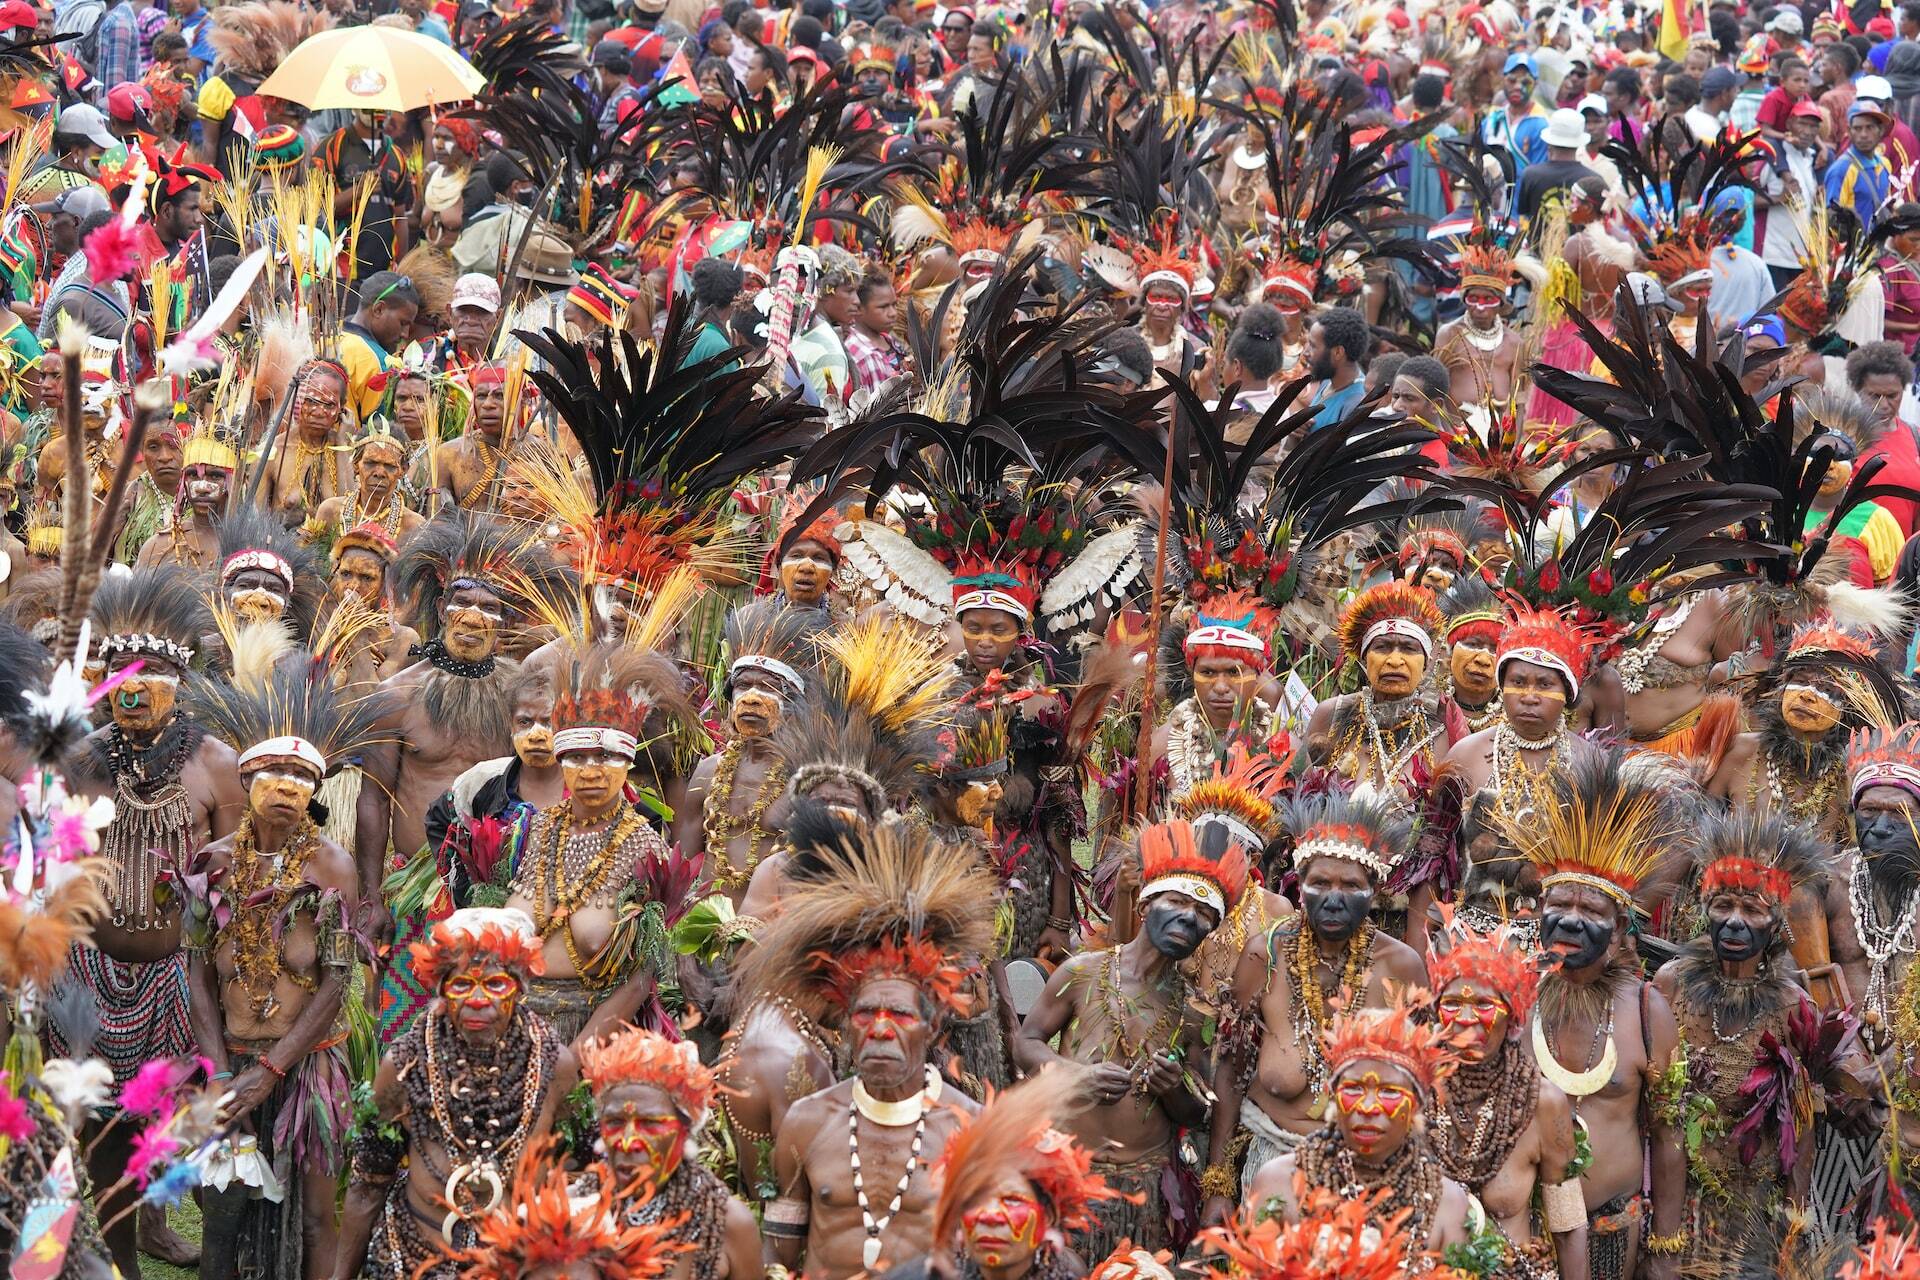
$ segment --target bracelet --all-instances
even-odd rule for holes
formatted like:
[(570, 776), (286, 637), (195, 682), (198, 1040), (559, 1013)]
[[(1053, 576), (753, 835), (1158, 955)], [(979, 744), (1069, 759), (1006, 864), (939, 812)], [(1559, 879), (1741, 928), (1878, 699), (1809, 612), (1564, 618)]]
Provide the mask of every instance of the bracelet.
[(233, 1077), (233, 1073), (229, 1070), (214, 1072), (209, 1078), (211, 1082), (216, 1082), (230, 1081)]
[(1684, 1231), (1678, 1231), (1664, 1236), (1650, 1232), (1642, 1242), (1642, 1246), (1649, 1255), (1658, 1256), (1675, 1256), (1684, 1252), (1689, 1245), (1689, 1234)]
[(257, 1062), (279, 1080), (285, 1081), (287, 1077), (286, 1072), (274, 1064), (269, 1056), (263, 1055)]
[(1204, 1169), (1199, 1179), (1199, 1186), (1203, 1196), (1208, 1198), (1221, 1197), (1231, 1200), (1236, 1198), (1238, 1187), (1238, 1180), (1234, 1171), (1230, 1166), (1222, 1164), (1211, 1164)]
[(1065, 933), (1071, 933), (1074, 923), (1072, 919), (1048, 915), (1046, 919), (1046, 927)]

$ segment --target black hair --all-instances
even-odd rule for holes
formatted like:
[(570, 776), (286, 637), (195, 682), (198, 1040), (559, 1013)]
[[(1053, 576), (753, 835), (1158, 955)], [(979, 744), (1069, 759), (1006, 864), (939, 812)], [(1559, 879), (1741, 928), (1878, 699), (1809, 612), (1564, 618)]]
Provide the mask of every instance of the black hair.
[(1613, 87), (1616, 92), (1627, 95), (1630, 102), (1638, 102), (1642, 92), (1642, 83), (1638, 70), (1628, 65), (1615, 68), (1607, 73), (1604, 83)]
[(703, 309), (718, 310), (730, 306), (738, 297), (743, 287), (743, 274), (736, 265), (717, 258), (708, 258), (696, 263), (691, 274), (695, 303)]
[(1701, 83), (1693, 76), (1683, 72), (1666, 77), (1663, 84), (1663, 98), (1675, 102), (1684, 108), (1693, 107), (1701, 101)]
[(1365, 319), (1359, 312), (1347, 307), (1330, 307), (1316, 316), (1314, 321), (1321, 329), (1329, 349), (1337, 347), (1345, 351), (1349, 359), (1357, 364), (1363, 361), (1372, 344), (1371, 330)]
[(805, 14), (793, 19), (789, 29), (789, 42), (796, 47), (803, 47), (817, 51), (825, 33), (825, 28), (819, 19)]
[(507, 700), (509, 708), (516, 705), (521, 698), (532, 693), (551, 699), (556, 693), (555, 680), (549, 668), (536, 664), (524, 664), (514, 676), (508, 686)]
[(1848, 385), (1857, 392), (1870, 376), (1891, 375), (1899, 378), (1903, 386), (1913, 381), (1913, 365), (1898, 343), (1893, 341), (1877, 341), (1862, 345), (1847, 356), (1845, 364)]
[(863, 276), (856, 286), (856, 295), (858, 303), (862, 306), (867, 305), (873, 294), (882, 287), (893, 288), (895, 283), (893, 277), (884, 271), (876, 270), (869, 270)]
[(1380, 388), (1390, 388), (1393, 381), (1408, 358), (1404, 352), (1390, 351), (1377, 356), (1367, 368), (1367, 383), (1369, 390)]
[(1227, 345), (1227, 358), (1238, 362), (1252, 378), (1266, 380), (1278, 373), (1284, 364), (1281, 336), (1284, 330), (1284, 320), (1277, 308), (1265, 303), (1254, 303), (1243, 310)]
[(484, 170), (491, 190), (504, 198), (505, 194), (514, 182), (524, 179), (529, 175), (511, 154), (503, 150), (497, 150), (490, 153), (484, 161)]
[(421, 301), (419, 292), (409, 277), (399, 272), (385, 270), (374, 273), (361, 282), (358, 295), (362, 309), (385, 302), (410, 303), (418, 307)]
[(1741, 43), (1741, 31), (1738, 18), (1722, 10), (1716, 9), (1709, 12), (1708, 28), (1722, 56), (1732, 56), (1738, 53)]
[(223, 254), (212, 259), (208, 264), (209, 292), (216, 295), (223, 288), (239, 265), (241, 260), (237, 254)]
[(1441, 76), (1430, 74), (1421, 74), (1416, 76), (1412, 84), (1411, 99), (1414, 106), (1424, 111), (1430, 111), (1440, 107), (1444, 99), (1447, 81)]
[(730, 82), (732, 78), (732, 70), (730, 64), (725, 57), (705, 56), (699, 59), (694, 68), (694, 79), (696, 88), (711, 72), (724, 75)]
[(1409, 358), (1401, 364), (1395, 376), (1414, 381), (1429, 398), (1439, 398), (1451, 393), (1451, 374), (1443, 362), (1431, 355), (1417, 355)]
[(1873, 48), (1874, 42), (1872, 38), (1863, 34), (1854, 34), (1846, 37), (1830, 46), (1830, 48), (1846, 47), (1855, 54), (1854, 70), (1857, 71), (1859, 67), (1867, 58)]
[(190, 48), (184, 37), (175, 32), (161, 32), (154, 37), (151, 50), (153, 62), (163, 62), (176, 52), (185, 52)]
[(1101, 339), (1098, 345), (1100, 351), (1141, 384), (1151, 381), (1154, 373), (1154, 364), (1149, 343), (1143, 333), (1136, 327), (1127, 327), (1112, 331)]
[(118, 212), (112, 208), (97, 211), (87, 216), (80, 224), (78, 234), (84, 243), (85, 238), (118, 216)]
[(721, 21), (730, 28), (736, 27), (741, 17), (756, 8), (751, 0), (727, 0), (721, 11)]
[(1829, 45), (1826, 56), (1838, 59), (1843, 67), (1845, 77), (1849, 79), (1858, 72), (1862, 64), (1862, 53), (1848, 41), (1840, 41)]

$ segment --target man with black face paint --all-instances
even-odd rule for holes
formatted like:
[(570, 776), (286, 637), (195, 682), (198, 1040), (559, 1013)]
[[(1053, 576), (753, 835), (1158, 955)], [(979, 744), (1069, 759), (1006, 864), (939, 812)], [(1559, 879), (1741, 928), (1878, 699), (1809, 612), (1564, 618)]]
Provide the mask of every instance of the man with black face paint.
[(1291, 1150), (1320, 1124), (1327, 1097), (1327, 1074), (1320, 1047), (1330, 1008), (1336, 998), (1350, 1009), (1383, 1003), (1389, 984), (1424, 986), (1427, 972), (1419, 954), (1374, 926), (1371, 916), (1374, 900), (1394, 861), (1405, 849), (1410, 823), (1401, 807), (1373, 788), (1337, 788), (1298, 797), (1282, 808), (1299, 880), (1301, 911), (1272, 926), (1266, 947), (1243, 956), (1234, 979), (1233, 1006), (1221, 1014), (1214, 1082), (1213, 1152), (1232, 1151), (1239, 1129), (1249, 1134), (1241, 1168), (1217, 1161), (1202, 1175), (1209, 1222), (1221, 1220), (1236, 1201), (1236, 1188), (1273, 1158)]
[(1681, 1142), (1681, 1130), (1659, 1106), (1663, 1083), (1678, 1046), (1675, 1020), (1664, 996), (1645, 981), (1628, 933), (1636, 911), (1658, 898), (1679, 874), (1671, 848), (1686, 826), (1667, 798), (1672, 779), (1654, 754), (1634, 758), (1612, 749), (1603, 755), (1575, 760), (1555, 783), (1551, 799), (1523, 819), (1509, 815), (1501, 821), (1505, 837), (1542, 871), (1541, 950), (1558, 965), (1544, 976), (1531, 1033), (1533, 1055), (1546, 1079), (1567, 1095), (1589, 1138), (1594, 1158), (1583, 1174), (1591, 1280), (1626, 1280), (1641, 1258), (1649, 1280), (1672, 1280), (1691, 1239), (1684, 1229), (1686, 1159)]
[[(1199, 1206), (1169, 1206), (1164, 1196), (1179, 1130), (1203, 1122), (1204, 1044), (1199, 1016), (1190, 1003), (1181, 965), (1232, 910), (1247, 887), (1248, 853), (1217, 823), (1197, 829), (1183, 820), (1145, 828), (1139, 838), (1142, 926), (1130, 940), (1113, 948), (1076, 955), (1056, 969), (1022, 1025), (1014, 1057), (1028, 1073), (1060, 1059), (1091, 1065), (1090, 1090), (1097, 1105), (1073, 1121), (1072, 1130), (1087, 1146), (1101, 1152), (1092, 1165), (1115, 1189), (1142, 1197), (1136, 1206), (1110, 1207), (1096, 1227), (1073, 1240), (1082, 1257), (1105, 1258), (1124, 1236), (1146, 1249), (1183, 1248), (1187, 1240), (1169, 1234), (1183, 1224), (1190, 1235)], [(1058, 1052), (1049, 1044), (1058, 1035)]]
[[(1888, 729), (1861, 730), (1850, 742), (1846, 758), (1854, 845), (1839, 854), (1825, 893), (1832, 959), (1844, 977), (1846, 993), (1862, 1025), (1862, 1047), (1876, 1056), (1896, 1092), (1911, 1097), (1920, 1087), (1914, 1064), (1920, 1033), (1914, 1022), (1910, 979), (1920, 908), (1920, 722), (1907, 721)], [(1895, 1142), (1909, 1166), (1920, 1157), (1920, 1120), (1902, 1106), (1888, 1135), (1851, 1143), (1836, 1131), (1822, 1131), (1813, 1177), (1813, 1199), (1820, 1209), (1837, 1214), (1851, 1204), (1860, 1187), (1885, 1166), (1887, 1142)]]
[[(1782, 1127), (1772, 1110), (1757, 1102), (1748, 1078), (1754, 1071), (1779, 1072), (1782, 1055), (1762, 1047), (1762, 1036), (1783, 1048), (1816, 1090), (1825, 1088), (1827, 1067), (1799, 1062), (1799, 1038), (1789, 1034), (1788, 1018), (1811, 1004), (1794, 974), (1786, 943), (1787, 903), (1799, 890), (1818, 895), (1825, 887), (1831, 855), (1812, 832), (1772, 813), (1750, 811), (1708, 818), (1695, 852), (1706, 931), (1659, 971), (1654, 982), (1673, 1006), (1686, 1072), (1664, 1095), (1672, 1125), (1685, 1125), (1696, 1096), (1713, 1101), (1706, 1139), (1689, 1153), (1687, 1253), (1691, 1274), (1726, 1274), (1700, 1270), (1738, 1249), (1755, 1209), (1772, 1215), (1805, 1198), (1816, 1149), (1809, 1133), (1796, 1133), (1797, 1121)], [(1736, 1127), (1748, 1136), (1737, 1142), (1727, 1137)]]

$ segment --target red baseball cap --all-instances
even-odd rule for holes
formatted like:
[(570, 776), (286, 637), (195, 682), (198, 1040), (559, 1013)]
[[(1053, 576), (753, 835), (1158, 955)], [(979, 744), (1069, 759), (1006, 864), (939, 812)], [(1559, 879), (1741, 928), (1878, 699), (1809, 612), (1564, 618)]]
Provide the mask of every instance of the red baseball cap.
[(814, 49), (803, 46), (797, 46), (787, 51), (787, 60), (790, 65), (796, 62), (805, 62), (812, 63), (817, 68), (823, 63), (819, 55)]
[(0, 5), (0, 28), (18, 28), (37, 29), (39, 22), (39, 12), (26, 0), (5, 0)]
[(153, 107), (152, 93), (143, 85), (131, 81), (112, 86), (107, 95), (107, 110), (112, 119), (123, 124), (138, 123), (147, 119)]
[(1810, 99), (1803, 99), (1793, 105), (1789, 113), (1790, 118), (1795, 117), (1810, 117), (1824, 121), (1826, 112)]

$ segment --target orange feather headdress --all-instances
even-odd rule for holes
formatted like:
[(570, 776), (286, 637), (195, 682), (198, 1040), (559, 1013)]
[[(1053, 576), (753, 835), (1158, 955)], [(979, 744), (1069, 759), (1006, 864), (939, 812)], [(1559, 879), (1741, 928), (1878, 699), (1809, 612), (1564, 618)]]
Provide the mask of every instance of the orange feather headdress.
[(696, 1046), (690, 1041), (673, 1042), (656, 1033), (624, 1025), (606, 1038), (586, 1041), (576, 1047), (582, 1073), (596, 1097), (623, 1085), (643, 1085), (664, 1091), (694, 1129), (698, 1129), (707, 1116), (719, 1086), (715, 1072), (699, 1061)]
[(1334, 1015), (1322, 1036), (1323, 1052), (1329, 1080), (1337, 1078), (1345, 1065), (1364, 1060), (1378, 1060), (1400, 1068), (1410, 1076), (1425, 1097), (1431, 1098), (1438, 1085), (1452, 1072), (1458, 1060), (1448, 1047), (1448, 1031), (1436, 1025), (1414, 1021), (1414, 1006), (1403, 999), (1383, 1008), (1372, 1007)]
[(1259, 854), (1278, 831), (1275, 797), (1290, 783), (1282, 763), (1266, 752), (1251, 756), (1243, 744), (1233, 743), (1224, 766), (1216, 760), (1212, 773), (1171, 799), (1174, 814), (1197, 827), (1219, 822), (1252, 854)]
[(436, 991), (443, 978), (483, 957), (525, 977), (545, 973), (543, 947), (529, 917), (517, 908), (464, 908), (435, 924), (427, 938), (409, 945), (416, 976), (425, 990)]
[(1368, 588), (1353, 599), (1339, 617), (1338, 633), (1343, 657), (1357, 662), (1371, 642), (1387, 634), (1404, 635), (1415, 639), (1430, 656), (1436, 638), (1443, 634), (1447, 623), (1430, 590), (1403, 581), (1389, 581)]
[(1517, 600), (1512, 603), (1497, 645), (1496, 679), (1510, 661), (1522, 661), (1558, 672), (1570, 685), (1569, 703), (1577, 699), (1589, 673), (1592, 656), (1602, 643), (1601, 637), (1559, 612), (1551, 609), (1534, 609)]
[(1209, 1255), (1202, 1263), (1210, 1280), (1404, 1280), (1424, 1258), (1404, 1230), (1408, 1210), (1387, 1217), (1379, 1204), (1388, 1194), (1387, 1189), (1346, 1198), (1320, 1187), (1306, 1191), (1298, 1221), (1290, 1224), (1275, 1216), (1261, 1220), (1253, 1207), (1234, 1215), (1225, 1225), (1202, 1232), (1197, 1241)]
[(1540, 975), (1538, 967), (1516, 935), (1503, 928), (1483, 936), (1462, 928), (1454, 930), (1446, 953), (1428, 956), (1429, 988), (1437, 996), (1459, 979), (1470, 979), (1499, 995), (1507, 1006), (1511, 1023), (1524, 1023), (1537, 998)]
[(1824, 882), (1831, 868), (1831, 852), (1807, 831), (1774, 813), (1743, 810), (1723, 815), (1707, 815), (1694, 854), (1699, 867), (1702, 903), (1716, 892), (1730, 891), (1758, 893), (1782, 910), (1797, 888), (1805, 885)]
[(680, 1219), (631, 1226), (613, 1199), (616, 1178), (605, 1164), (592, 1165), (586, 1173), (603, 1189), (600, 1197), (576, 1202), (569, 1190), (575, 1174), (556, 1158), (551, 1139), (541, 1141), (522, 1162), (511, 1189), (498, 1207), (475, 1223), (479, 1239), (470, 1247), (450, 1254), (448, 1259), (463, 1280), (519, 1280), (536, 1272), (586, 1266), (600, 1280), (657, 1280), (670, 1274), (690, 1244), (672, 1239)]
[(1222, 920), (1238, 904), (1250, 875), (1247, 851), (1237, 842), (1229, 839), (1227, 827), (1211, 823), (1200, 832), (1186, 820), (1175, 820), (1143, 828), (1138, 839), (1141, 861), (1140, 903), (1160, 893), (1179, 892), (1212, 908)]
[(934, 1171), (941, 1192), (935, 1210), (933, 1240), (943, 1244), (957, 1238), (962, 1216), (986, 1200), (1009, 1178), (1025, 1179), (1048, 1208), (1050, 1224), (1071, 1231), (1083, 1230), (1094, 1224), (1093, 1203), (1121, 1195), (1091, 1170), (1092, 1153), (1055, 1127), (1088, 1105), (1082, 1068), (1055, 1065), (990, 1098), (977, 1114), (965, 1120), (948, 1140)]
[(1858, 1249), (1857, 1256), (1840, 1269), (1841, 1280), (1920, 1280), (1920, 1248), (1911, 1229), (1897, 1232), (1884, 1218), (1875, 1222), (1873, 1242)]

